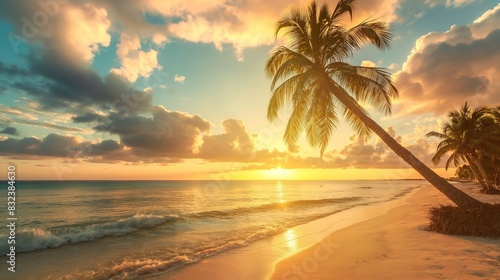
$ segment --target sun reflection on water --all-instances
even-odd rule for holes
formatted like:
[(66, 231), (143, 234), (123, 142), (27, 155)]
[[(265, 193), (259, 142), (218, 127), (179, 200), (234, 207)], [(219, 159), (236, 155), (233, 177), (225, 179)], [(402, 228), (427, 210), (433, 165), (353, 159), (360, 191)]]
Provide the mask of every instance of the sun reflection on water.
[(283, 197), (283, 186), (281, 182), (278, 182), (277, 185), (277, 198), (279, 203), (285, 203), (286, 201)]

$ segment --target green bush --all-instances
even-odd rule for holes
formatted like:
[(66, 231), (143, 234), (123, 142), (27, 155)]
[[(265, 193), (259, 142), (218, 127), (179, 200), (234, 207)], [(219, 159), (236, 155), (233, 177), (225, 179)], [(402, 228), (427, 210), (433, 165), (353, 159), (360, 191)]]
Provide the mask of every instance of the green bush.
[(453, 235), (462, 235), (477, 236), (495, 238), (500, 238), (500, 204), (486, 204), (480, 207), (469, 209), (465, 209), (454, 206), (446, 206), (442, 205), (437, 207), (431, 207), (429, 215), (430, 222), (429, 229), (436, 232)]

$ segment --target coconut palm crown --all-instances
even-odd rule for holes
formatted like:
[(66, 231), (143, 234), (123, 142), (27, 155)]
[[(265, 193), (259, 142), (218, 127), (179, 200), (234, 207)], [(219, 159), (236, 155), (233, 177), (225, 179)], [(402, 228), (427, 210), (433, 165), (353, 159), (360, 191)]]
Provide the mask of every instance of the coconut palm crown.
[(306, 12), (293, 8), (278, 23), (275, 33), (276, 37), (280, 31), (285, 30), (285, 35), (289, 41), (288, 46), (280, 46), (273, 50), (266, 64), (266, 72), (272, 79), (271, 87), (273, 93), (269, 103), (267, 116), (270, 121), (276, 120), (280, 109), (287, 102), (293, 102), (294, 108), (284, 134), (285, 141), (291, 149), (297, 141), (302, 131), (306, 131), (307, 139), (311, 146), (320, 148), (323, 153), (339, 121), (339, 115), (343, 116), (360, 136), (368, 136), (370, 129), (347, 106), (338, 100), (337, 93), (347, 96), (355, 101), (368, 103), (384, 114), (391, 114), (391, 100), (399, 95), (391, 79), (390, 73), (381, 68), (374, 67), (354, 66), (344, 62), (365, 45), (370, 43), (380, 49), (388, 49), (393, 35), (385, 24), (373, 21), (364, 21), (350, 29), (341, 25), (347, 15), (351, 17), (353, 0), (341, 0), (331, 14), (327, 5), (323, 5), (318, 11), (315, 1), (311, 4)]

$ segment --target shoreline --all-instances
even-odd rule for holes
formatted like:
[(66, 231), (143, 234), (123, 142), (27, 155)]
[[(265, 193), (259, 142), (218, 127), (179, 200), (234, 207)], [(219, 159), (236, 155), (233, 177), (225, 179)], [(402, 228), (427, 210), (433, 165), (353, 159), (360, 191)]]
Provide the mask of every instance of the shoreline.
[[(417, 279), (500, 279), (500, 239), (445, 235), (425, 230), (428, 224), (428, 208), (440, 204), (451, 204), (451, 202), (432, 186), (426, 186), (407, 196), (408, 204), (391, 209), (387, 214), (367, 220), (333, 232), (321, 242), (284, 259), (276, 263), (270, 280), (285, 279), (293, 280), (306, 279)], [(479, 194), (473, 194), (491, 203), (500, 200), (498, 196), (483, 197)], [(325, 251), (325, 243), (335, 243), (337, 247)], [(465, 191), (478, 189), (464, 184), (459, 187)]]
[[(204, 279), (212, 279), (216, 280), (233, 279), (249, 280), (262, 279), (269, 279), (273, 273), (275, 264), (304, 250), (320, 243), (331, 234), (342, 229), (385, 215), (391, 210), (406, 204), (408, 199), (416, 192), (424, 186), (413, 189), (403, 195), (390, 200), (371, 204), (356, 206), (308, 223), (291, 228), (282, 233), (259, 240), (245, 247), (238, 248), (223, 252), (172, 271), (156, 273), (140, 279), (199, 279), (202, 274)], [(323, 246), (335, 247), (335, 244), (328, 243)]]

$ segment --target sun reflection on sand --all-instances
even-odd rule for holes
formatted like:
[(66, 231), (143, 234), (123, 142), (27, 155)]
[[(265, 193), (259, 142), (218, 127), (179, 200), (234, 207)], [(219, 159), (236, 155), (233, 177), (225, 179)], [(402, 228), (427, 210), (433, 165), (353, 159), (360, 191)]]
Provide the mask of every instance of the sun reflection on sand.
[(294, 229), (288, 229), (284, 234), (284, 238), (289, 249), (293, 251), (297, 251), (297, 244), (296, 239), (297, 237)]

